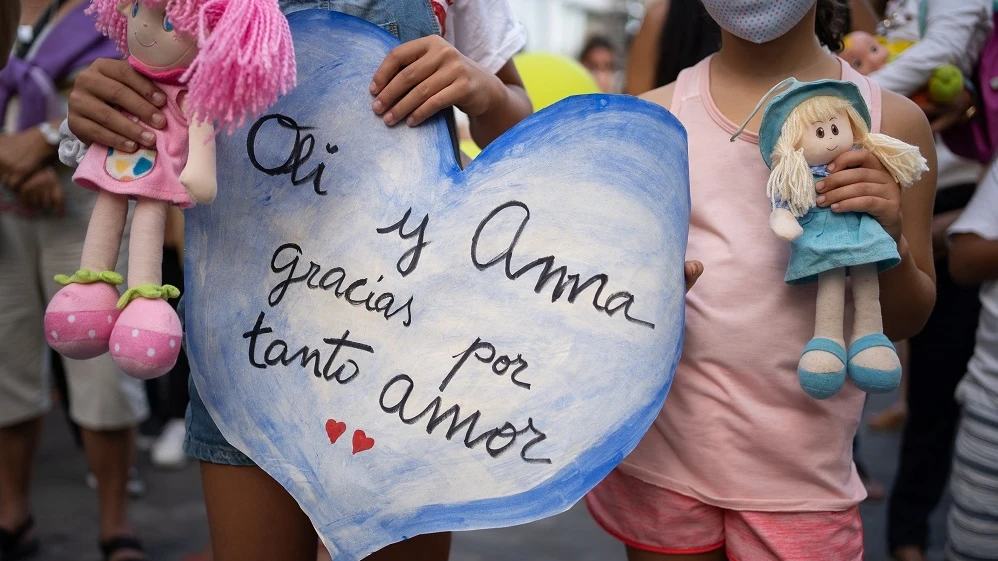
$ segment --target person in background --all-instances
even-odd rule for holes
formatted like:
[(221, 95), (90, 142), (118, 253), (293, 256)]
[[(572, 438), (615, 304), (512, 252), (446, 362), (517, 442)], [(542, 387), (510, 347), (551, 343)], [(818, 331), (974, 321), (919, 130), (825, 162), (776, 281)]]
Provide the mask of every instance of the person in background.
[[(929, 538), (929, 517), (941, 499), (948, 479), (959, 411), (954, 392), (974, 351), (975, 333), (980, 309), (979, 286), (958, 286), (950, 276), (946, 260), (948, 249), (945, 232), (958, 218), (972, 196), (983, 170), (978, 163), (956, 157), (937, 136), (938, 184), (932, 227), (937, 287), (936, 305), (924, 329), (911, 340), (907, 398), (907, 419), (902, 432), (900, 456), (893, 488), (890, 492), (887, 525), (889, 551), (899, 561), (924, 561)], [(992, 0), (891, 0), (887, 4), (881, 33), (891, 40), (907, 40), (915, 43), (890, 63), (869, 76), (884, 88), (908, 97), (923, 87), (937, 67), (944, 64), (954, 64), (967, 76), (972, 75), (981, 49), (991, 30)], [(965, 93), (947, 107), (923, 106), (935, 133), (941, 132), (955, 112), (961, 118), (971, 103), (969, 93)]]
[(579, 61), (589, 70), (601, 91), (605, 93), (612, 93), (616, 92), (617, 51), (613, 44), (608, 38), (601, 36), (592, 36), (585, 44), (579, 56)]
[(955, 444), (950, 482), (953, 505), (948, 515), (948, 538), (945, 557), (949, 561), (998, 561), (998, 473), (994, 469), (998, 464), (998, 161), (994, 161), (973, 199), (950, 229), (949, 271), (954, 281), (965, 286), (981, 285), (980, 298), (982, 306), (974, 353), (967, 367), (968, 372), (958, 386), (955, 396), (962, 409)]
[(719, 49), (721, 41), (720, 29), (703, 7), (701, 0), (659, 0), (648, 7), (640, 28), (633, 41), (626, 69), (625, 94), (638, 95), (675, 81), (680, 71), (696, 64)]
[[(506, 0), (338, 0), (323, 2), (323, 7), (361, 17), (384, 17), (383, 21), (396, 21), (402, 44), (391, 51), (374, 75), (370, 88), (371, 110), (388, 126), (416, 126), (442, 110), (445, 116), (455, 107), (470, 116), (470, 132), (478, 145), (484, 147), (533, 111), (512, 57), (526, 44), (526, 35)], [(315, 528), (294, 499), (281, 485), (225, 439), (209, 415), (195, 385), (191, 384), (184, 450), (200, 462), (213, 553), (218, 559), (249, 561), (316, 561), (318, 549)], [(92, 65), (79, 79), (70, 106), (69, 127), (82, 142), (96, 142), (132, 153), (144, 142), (145, 127), (158, 127), (154, 118), (163, 102), (162, 92), (123, 61), (103, 59)], [(370, 561), (444, 561), (449, 557), (450, 537), (448, 533), (416, 536), (369, 556)], [(280, 0), (285, 14), (316, 7), (315, 0)], [(128, 119), (112, 106), (139, 117), (141, 124)]]
[[(84, 14), (86, 0), (21, 0), (20, 40), (0, 79), (0, 111), (5, 121), (0, 139), (0, 196), (8, 212), (0, 212), (0, 439), (0, 560), (22, 559), (40, 548), (30, 503), (31, 472), (45, 414), (51, 407), (48, 386), (49, 352), (44, 339), (43, 315), (47, 302), (59, 287), (52, 279), (56, 273), (77, 267), (96, 194), (73, 186), (70, 172), (56, 161), (59, 125), (66, 115), (68, 94), (78, 73), (95, 59), (115, 54), (114, 46), (95, 30), (92, 19)], [(149, 413), (141, 382), (123, 374), (107, 355), (86, 361), (65, 360), (70, 417), (79, 426), (89, 465), (97, 480), (99, 507), (99, 542), (106, 561), (142, 561), (146, 558), (127, 517), (127, 480), (132, 461), (136, 425)], [(121, 263), (127, 262), (127, 243), (122, 243)]]

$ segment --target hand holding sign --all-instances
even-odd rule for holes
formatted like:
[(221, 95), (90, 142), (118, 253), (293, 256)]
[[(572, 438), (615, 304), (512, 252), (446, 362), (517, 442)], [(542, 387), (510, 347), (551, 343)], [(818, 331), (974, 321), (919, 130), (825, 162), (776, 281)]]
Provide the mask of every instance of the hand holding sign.
[(681, 348), (684, 305), (683, 263), (689, 208), (685, 134), (678, 122), (659, 107), (628, 97), (598, 95), (572, 98), (531, 117), (496, 141), (464, 172), (457, 168), (442, 117), (415, 128), (386, 126), (370, 109), (369, 79), (395, 41), (370, 23), (335, 13), (308, 10), (291, 15), (301, 85), (266, 116), (231, 139), (219, 139), (219, 191), (216, 203), (189, 212), (187, 329), (193, 376), (205, 403), (228, 441), (246, 453), (297, 498), (336, 560), (354, 560), (392, 542), (421, 533), (513, 525), (565, 511), (632, 450), (662, 407)]

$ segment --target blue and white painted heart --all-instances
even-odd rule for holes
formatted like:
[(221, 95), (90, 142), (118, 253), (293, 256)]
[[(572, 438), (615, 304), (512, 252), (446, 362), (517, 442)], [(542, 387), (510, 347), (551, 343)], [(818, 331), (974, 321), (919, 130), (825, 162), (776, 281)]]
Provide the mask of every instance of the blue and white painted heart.
[(370, 77), (396, 41), (374, 25), (341, 14), (307, 10), (291, 16), (301, 84), (266, 116), (230, 138), (219, 137), (219, 194), (215, 203), (188, 212), (186, 317), (188, 345), (196, 386), (223, 435), (289, 490), (310, 517), (336, 559), (355, 560), (387, 544), (421, 533), (512, 525), (556, 514), (569, 508), (633, 449), (663, 406), (682, 345), (684, 305), (683, 263), (689, 212), (686, 136), (678, 121), (661, 108), (630, 97), (598, 95), (571, 98), (534, 115), (491, 144), (464, 172), (457, 167), (445, 121), (440, 117), (420, 127), (386, 127), (371, 110)]

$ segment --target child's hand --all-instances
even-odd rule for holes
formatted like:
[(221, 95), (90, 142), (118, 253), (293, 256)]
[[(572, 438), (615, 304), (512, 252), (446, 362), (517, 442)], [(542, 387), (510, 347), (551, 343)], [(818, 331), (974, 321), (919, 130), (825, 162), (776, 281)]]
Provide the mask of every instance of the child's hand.
[(902, 235), (901, 188), (878, 159), (866, 149), (857, 149), (838, 156), (828, 167), (828, 171), (833, 173), (816, 185), (819, 195), (816, 202), (821, 207), (830, 207), (833, 212), (865, 212), (874, 217), (895, 240), (899, 241)]
[(57, 174), (51, 167), (44, 167), (36, 172), (20, 185), (18, 192), (18, 203), (22, 206), (33, 211), (48, 211), (58, 217), (62, 217), (64, 213), (64, 193)]
[(693, 287), (704, 271), (704, 267), (702, 263), (694, 260), (685, 262), (684, 272), (686, 284), (686, 292), (689, 292), (692, 287)]
[(465, 56), (439, 36), (433, 35), (405, 43), (390, 52), (375, 73), (370, 89), (371, 93), (377, 96), (372, 105), (374, 112), (382, 116), (386, 124), (391, 125), (404, 120), (411, 126), (416, 126), (446, 107), (455, 106), (473, 118), (487, 111), (494, 100), (506, 90), (501, 80)]
[(155, 128), (162, 128), (165, 124), (165, 118), (158, 108), (166, 104), (166, 96), (151, 81), (133, 69), (127, 61), (111, 59), (98, 59), (78, 76), (69, 98), (69, 128), (82, 141), (89, 144), (96, 143), (133, 153), (139, 145), (154, 146), (155, 136), (141, 124), (133, 121), (121, 114), (121, 110), (138, 117), (144, 123)]
[(44, 163), (54, 155), (55, 149), (46, 142), (44, 137), (37, 129), (34, 128), (10, 135), (0, 135), (0, 180), (9, 190), (18, 186), (39, 170)]
[(974, 98), (965, 87), (952, 101), (946, 104), (935, 104), (930, 101), (919, 103), (919, 107), (923, 110), (929, 120), (933, 133), (940, 133), (952, 126), (967, 120), (971, 110), (974, 106)]
[(784, 208), (778, 208), (773, 210), (770, 216), (770, 226), (773, 232), (781, 239), (787, 242), (791, 242), (800, 237), (803, 233), (803, 229), (798, 221), (790, 211)]

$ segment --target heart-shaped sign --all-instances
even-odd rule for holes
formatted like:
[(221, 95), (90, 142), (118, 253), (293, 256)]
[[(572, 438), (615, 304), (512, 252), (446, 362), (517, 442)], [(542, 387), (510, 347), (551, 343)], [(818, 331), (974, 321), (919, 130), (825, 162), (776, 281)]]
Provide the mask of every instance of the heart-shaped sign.
[(572, 98), (532, 116), (493, 143), (463, 172), (457, 167), (443, 118), (418, 127), (387, 127), (371, 110), (370, 77), (396, 41), (371, 23), (332, 12), (304, 11), (289, 16), (298, 58), (299, 86), (263, 117), (232, 137), (219, 137), (219, 193), (216, 202), (187, 213), (187, 338), (195, 384), (223, 435), (289, 490), (312, 520), (336, 560), (355, 560), (385, 545), (420, 533), (516, 525), (562, 512), (576, 502), (632, 450), (662, 408), (681, 349), (684, 320), (683, 263), (689, 212), (686, 136), (679, 122), (658, 106), (629, 97), (596, 95)]

